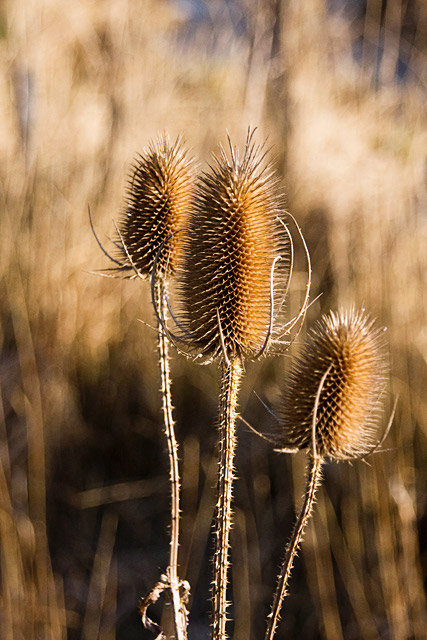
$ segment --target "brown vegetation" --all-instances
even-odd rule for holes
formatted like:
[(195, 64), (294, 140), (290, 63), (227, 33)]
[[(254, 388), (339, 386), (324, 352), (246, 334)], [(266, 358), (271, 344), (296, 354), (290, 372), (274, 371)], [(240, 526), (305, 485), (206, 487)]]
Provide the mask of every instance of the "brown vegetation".
[[(203, 161), (230, 130), (233, 140), (243, 140), (249, 123), (259, 126), (261, 139), (268, 135), (287, 194), (287, 208), (296, 215), (309, 244), (313, 265), (312, 299), (323, 293), (308, 311), (307, 326), (332, 306), (364, 306), (388, 328), (392, 370), (391, 387), (399, 402), (386, 453), (374, 455), (368, 465), (329, 465), (303, 546), (302, 561), (296, 569), (281, 633), (308, 639), (423, 638), (427, 624), (425, 591), (427, 511), (425, 501), (427, 443), (426, 368), (426, 255), (425, 130), (421, 2), (388, 3), (379, 29), (380, 2), (369, 1), (366, 21), (352, 23), (344, 14), (326, 12), (324, 1), (245, 3), (245, 30), (232, 29), (230, 19), (211, 10), (210, 22), (191, 29), (176, 5), (165, 1), (95, 0), (21, 2), (8, 0), (0, 5), (0, 337), (1, 357), (0, 442), (1, 638), (77, 639), (150, 638), (137, 615), (138, 600), (157, 582), (158, 568), (167, 566), (168, 471), (161, 429), (154, 333), (136, 320), (152, 321), (149, 290), (139, 281), (100, 279), (87, 272), (107, 265), (90, 232), (87, 205), (104, 245), (115, 232), (110, 219), (119, 217), (129, 163), (158, 132), (182, 133)], [(269, 598), (296, 502), (302, 493), (304, 457), (285, 458), (242, 428), (239, 433), (232, 571), (234, 640), (262, 637)], [(203, 637), (209, 624), (206, 608), (210, 575), (206, 552), (215, 499), (214, 371), (181, 361), (173, 362), (174, 390), (183, 479), (180, 572), (192, 585), (190, 636)], [(252, 424), (267, 424), (268, 416), (251, 392), (254, 387), (271, 404), (278, 398), (290, 359), (276, 359), (248, 366), (239, 407)], [(299, 255), (288, 299), (289, 318), (297, 313), (305, 293), (304, 257)], [(408, 75), (398, 83), (395, 72), (399, 50), (405, 51)], [(356, 41), (363, 48), (360, 65), (352, 56)], [(381, 60), (374, 60), (381, 34), (385, 34)], [(152, 612), (170, 625), (168, 608)]]

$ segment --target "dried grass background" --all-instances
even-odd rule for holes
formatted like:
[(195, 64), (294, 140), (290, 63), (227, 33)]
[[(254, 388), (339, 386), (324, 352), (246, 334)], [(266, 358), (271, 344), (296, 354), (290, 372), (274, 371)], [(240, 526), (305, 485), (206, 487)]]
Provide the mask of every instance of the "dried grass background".
[[(152, 321), (148, 290), (137, 281), (103, 280), (86, 272), (106, 266), (89, 229), (87, 205), (104, 242), (115, 233), (110, 219), (120, 217), (128, 165), (149, 139), (166, 129), (174, 139), (180, 131), (203, 161), (228, 131), (242, 143), (249, 122), (260, 127), (260, 137), (269, 136), (291, 209), (307, 237), (313, 260), (313, 296), (324, 293), (309, 311), (308, 325), (330, 308), (352, 304), (365, 307), (389, 329), (393, 395), (399, 394), (397, 414), (387, 445), (393, 450), (364, 463), (329, 465), (285, 605), (286, 613), (278, 638), (330, 639), (424, 639), (427, 620), (424, 586), (427, 578), (427, 408), (426, 253), (425, 130), (425, 9), (422, 2), (368, 0), (366, 16), (344, 11), (339, 2), (330, 11), (322, 0), (258, 2), (210, 3), (203, 20), (192, 22), (188, 4), (149, 0), (4, 0), (0, 5), (0, 384), (0, 636), (6, 639), (149, 639), (137, 617), (137, 605), (167, 563), (168, 469), (161, 430), (154, 334), (136, 320)], [(261, 637), (281, 554), (302, 491), (304, 457), (283, 457), (240, 427), (233, 541), (234, 640)], [(197, 368), (176, 358), (173, 364), (183, 475), (183, 531), (179, 573), (190, 580), (193, 594), (190, 633), (195, 640), (208, 638), (210, 525), (214, 505), (216, 368)], [(267, 402), (277, 401), (290, 361), (286, 358), (248, 367), (241, 404), (245, 417), (268, 431), (271, 418), (252, 394), (254, 387)], [(292, 286), (288, 313), (296, 312), (304, 294), (303, 256)], [(408, 68), (404, 78), (396, 76), (404, 58)]]

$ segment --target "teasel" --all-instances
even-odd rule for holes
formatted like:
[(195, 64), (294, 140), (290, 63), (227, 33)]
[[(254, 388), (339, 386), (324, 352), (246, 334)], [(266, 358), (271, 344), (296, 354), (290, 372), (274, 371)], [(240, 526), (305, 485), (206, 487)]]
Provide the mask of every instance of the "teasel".
[(390, 428), (394, 412), (380, 441), (375, 442), (374, 437), (383, 408), (388, 367), (385, 351), (384, 332), (364, 310), (357, 311), (353, 308), (324, 315), (311, 331), (300, 355), (293, 366), (278, 417), (281, 423), (283, 450), (288, 452), (307, 448), (309, 452), (307, 483), (302, 505), (290, 539), (287, 545), (270, 614), (268, 618), (265, 640), (272, 640), (276, 630), (280, 611), (295, 557), (314, 504), (316, 491), (320, 484), (322, 467), (326, 457), (335, 460), (353, 460), (364, 458), (374, 452), (383, 442)]
[[(157, 318), (167, 316), (167, 289), (169, 277), (173, 276), (182, 257), (182, 232), (188, 221), (193, 188), (194, 163), (181, 137), (171, 144), (168, 134), (162, 134), (154, 141), (150, 142), (146, 149), (137, 159), (132, 168), (126, 195), (126, 208), (116, 228), (117, 236), (115, 247), (120, 253), (115, 259), (101, 248), (116, 265), (111, 271), (132, 278), (151, 279), (152, 295)], [(158, 349), (161, 380), (162, 407), (165, 432), (167, 439), (170, 468), (171, 496), (171, 531), (169, 565), (166, 573), (142, 602), (140, 610), (144, 625), (161, 637), (166, 637), (160, 627), (148, 618), (147, 611), (165, 589), (171, 592), (176, 640), (187, 640), (187, 616), (186, 603), (188, 599), (189, 585), (178, 577), (179, 520), (180, 508), (180, 486), (177, 443), (173, 415), (168, 339), (162, 325), (158, 322)]]
[(227, 587), (229, 563), (229, 538), (232, 515), (231, 509), (236, 441), (237, 400), (245, 359), (256, 359), (271, 352), (282, 351), (292, 330), (303, 318), (308, 299), (309, 283), (300, 313), (287, 324), (283, 322), (284, 301), (288, 290), (293, 264), (293, 245), (290, 233), (283, 219), (283, 206), (278, 191), (277, 179), (267, 162), (264, 147), (254, 144), (254, 131), (249, 129), (242, 155), (229, 141), (229, 156), (222, 147), (209, 168), (200, 178), (196, 187), (190, 222), (183, 241), (184, 259), (177, 272), (180, 313), (174, 318), (177, 329), (168, 333), (179, 349), (197, 362), (207, 364), (218, 358), (220, 364), (218, 497), (216, 511), (214, 559), (213, 563), (212, 614), (213, 640), (226, 639), (227, 605)]
[(194, 164), (181, 136), (172, 145), (167, 134), (161, 134), (155, 142), (150, 142), (144, 153), (138, 157), (133, 166), (127, 189), (127, 204), (125, 212), (119, 224), (120, 246), (122, 257), (127, 259), (126, 269), (133, 271), (132, 278), (140, 274), (151, 277), (155, 260), (157, 255), (156, 278), (162, 278), (167, 268), (168, 275), (174, 275), (182, 253), (182, 231), (187, 225), (192, 197)]

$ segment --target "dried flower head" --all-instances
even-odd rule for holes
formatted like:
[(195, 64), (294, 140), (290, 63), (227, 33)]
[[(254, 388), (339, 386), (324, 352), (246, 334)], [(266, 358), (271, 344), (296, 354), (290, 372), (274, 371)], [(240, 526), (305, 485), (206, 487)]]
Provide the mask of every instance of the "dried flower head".
[(291, 372), (289, 384), (285, 392), (280, 414), (284, 429), (285, 445), (300, 448), (309, 447), (312, 443), (314, 413), (316, 409), (316, 452), (322, 457), (326, 456), (336, 459), (347, 459), (365, 454), (370, 450), (375, 429), (382, 407), (382, 399), (388, 367), (384, 353), (383, 329), (377, 327), (371, 317), (364, 312), (352, 310), (348, 311), (343, 310), (323, 316), (310, 333), (306, 343)]
[(161, 134), (155, 142), (150, 142), (143, 154), (139, 156), (133, 167), (128, 186), (126, 210), (119, 224), (120, 245), (122, 250), (121, 258), (126, 260), (126, 266), (142, 275), (150, 276), (157, 256), (156, 270), (157, 275), (164, 275), (166, 268), (171, 274), (175, 271), (181, 255), (183, 243), (183, 236), (181, 232), (187, 224), (192, 196), (193, 183), (192, 172), (192, 162), (187, 149), (180, 136), (172, 145), (167, 134)]
[(211, 360), (222, 355), (227, 362), (237, 358), (256, 358), (263, 354), (279, 335), (278, 324), (292, 269), (292, 244), (288, 229), (281, 219), (282, 204), (277, 189), (277, 180), (270, 166), (265, 163), (265, 151), (253, 143), (253, 131), (249, 131), (242, 155), (229, 142), (230, 158), (222, 147), (208, 171), (202, 175), (196, 188), (189, 228), (184, 245), (185, 260), (178, 274), (179, 290), (182, 303), (182, 314), (178, 322), (183, 331), (184, 340), (194, 348), (200, 357)]

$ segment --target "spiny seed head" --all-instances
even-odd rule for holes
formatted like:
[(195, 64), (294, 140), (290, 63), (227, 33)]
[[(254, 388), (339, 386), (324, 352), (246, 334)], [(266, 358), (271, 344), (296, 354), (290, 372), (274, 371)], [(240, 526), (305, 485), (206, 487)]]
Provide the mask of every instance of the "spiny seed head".
[(192, 175), (192, 161), (180, 136), (172, 145), (167, 134), (161, 134), (156, 141), (151, 141), (143, 154), (138, 157), (133, 166), (128, 185), (126, 210), (119, 225), (121, 240), (126, 247), (125, 258), (143, 275), (150, 276), (157, 254), (161, 248), (156, 271), (160, 275), (164, 275), (166, 267), (169, 272), (174, 273), (182, 250), (182, 231), (187, 223), (192, 195), (193, 180)]
[(285, 444), (302, 448), (312, 445), (312, 425), (316, 399), (323, 376), (330, 369), (323, 383), (319, 397), (316, 420), (316, 450), (319, 455), (339, 459), (346, 459), (362, 455), (370, 449), (375, 428), (382, 409), (382, 399), (388, 367), (384, 353), (384, 330), (377, 327), (371, 317), (364, 312), (352, 310), (348, 311), (343, 310), (323, 316), (310, 333), (302, 352), (294, 364), (279, 416), (283, 422)]
[[(253, 144), (253, 132), (249, 131), (243, 154), (239, 154), (229, 140), (230, 158), (222, 147), (207, 172), (202, 175), (196, 188), (188, 234), (185, 241), (185, 260), (178, 278), (184, 311), (182, 324), (193, 345), (200, 352), (211, 358), (222, 355), (230, 359), (237, 357), (254, 358), (262, 348), (271, 324), (271, 307), (278, 311), (289, 278), (290, 266), (290, 244), (287, 230), (279, 218), (281, 202), (277, 192), (277, 179), (268, 165), (264, 163), (265, 152)], [(281, 256), (274, 271), (274, 287), (272, 283), (272, 269), (275, 259)]]

